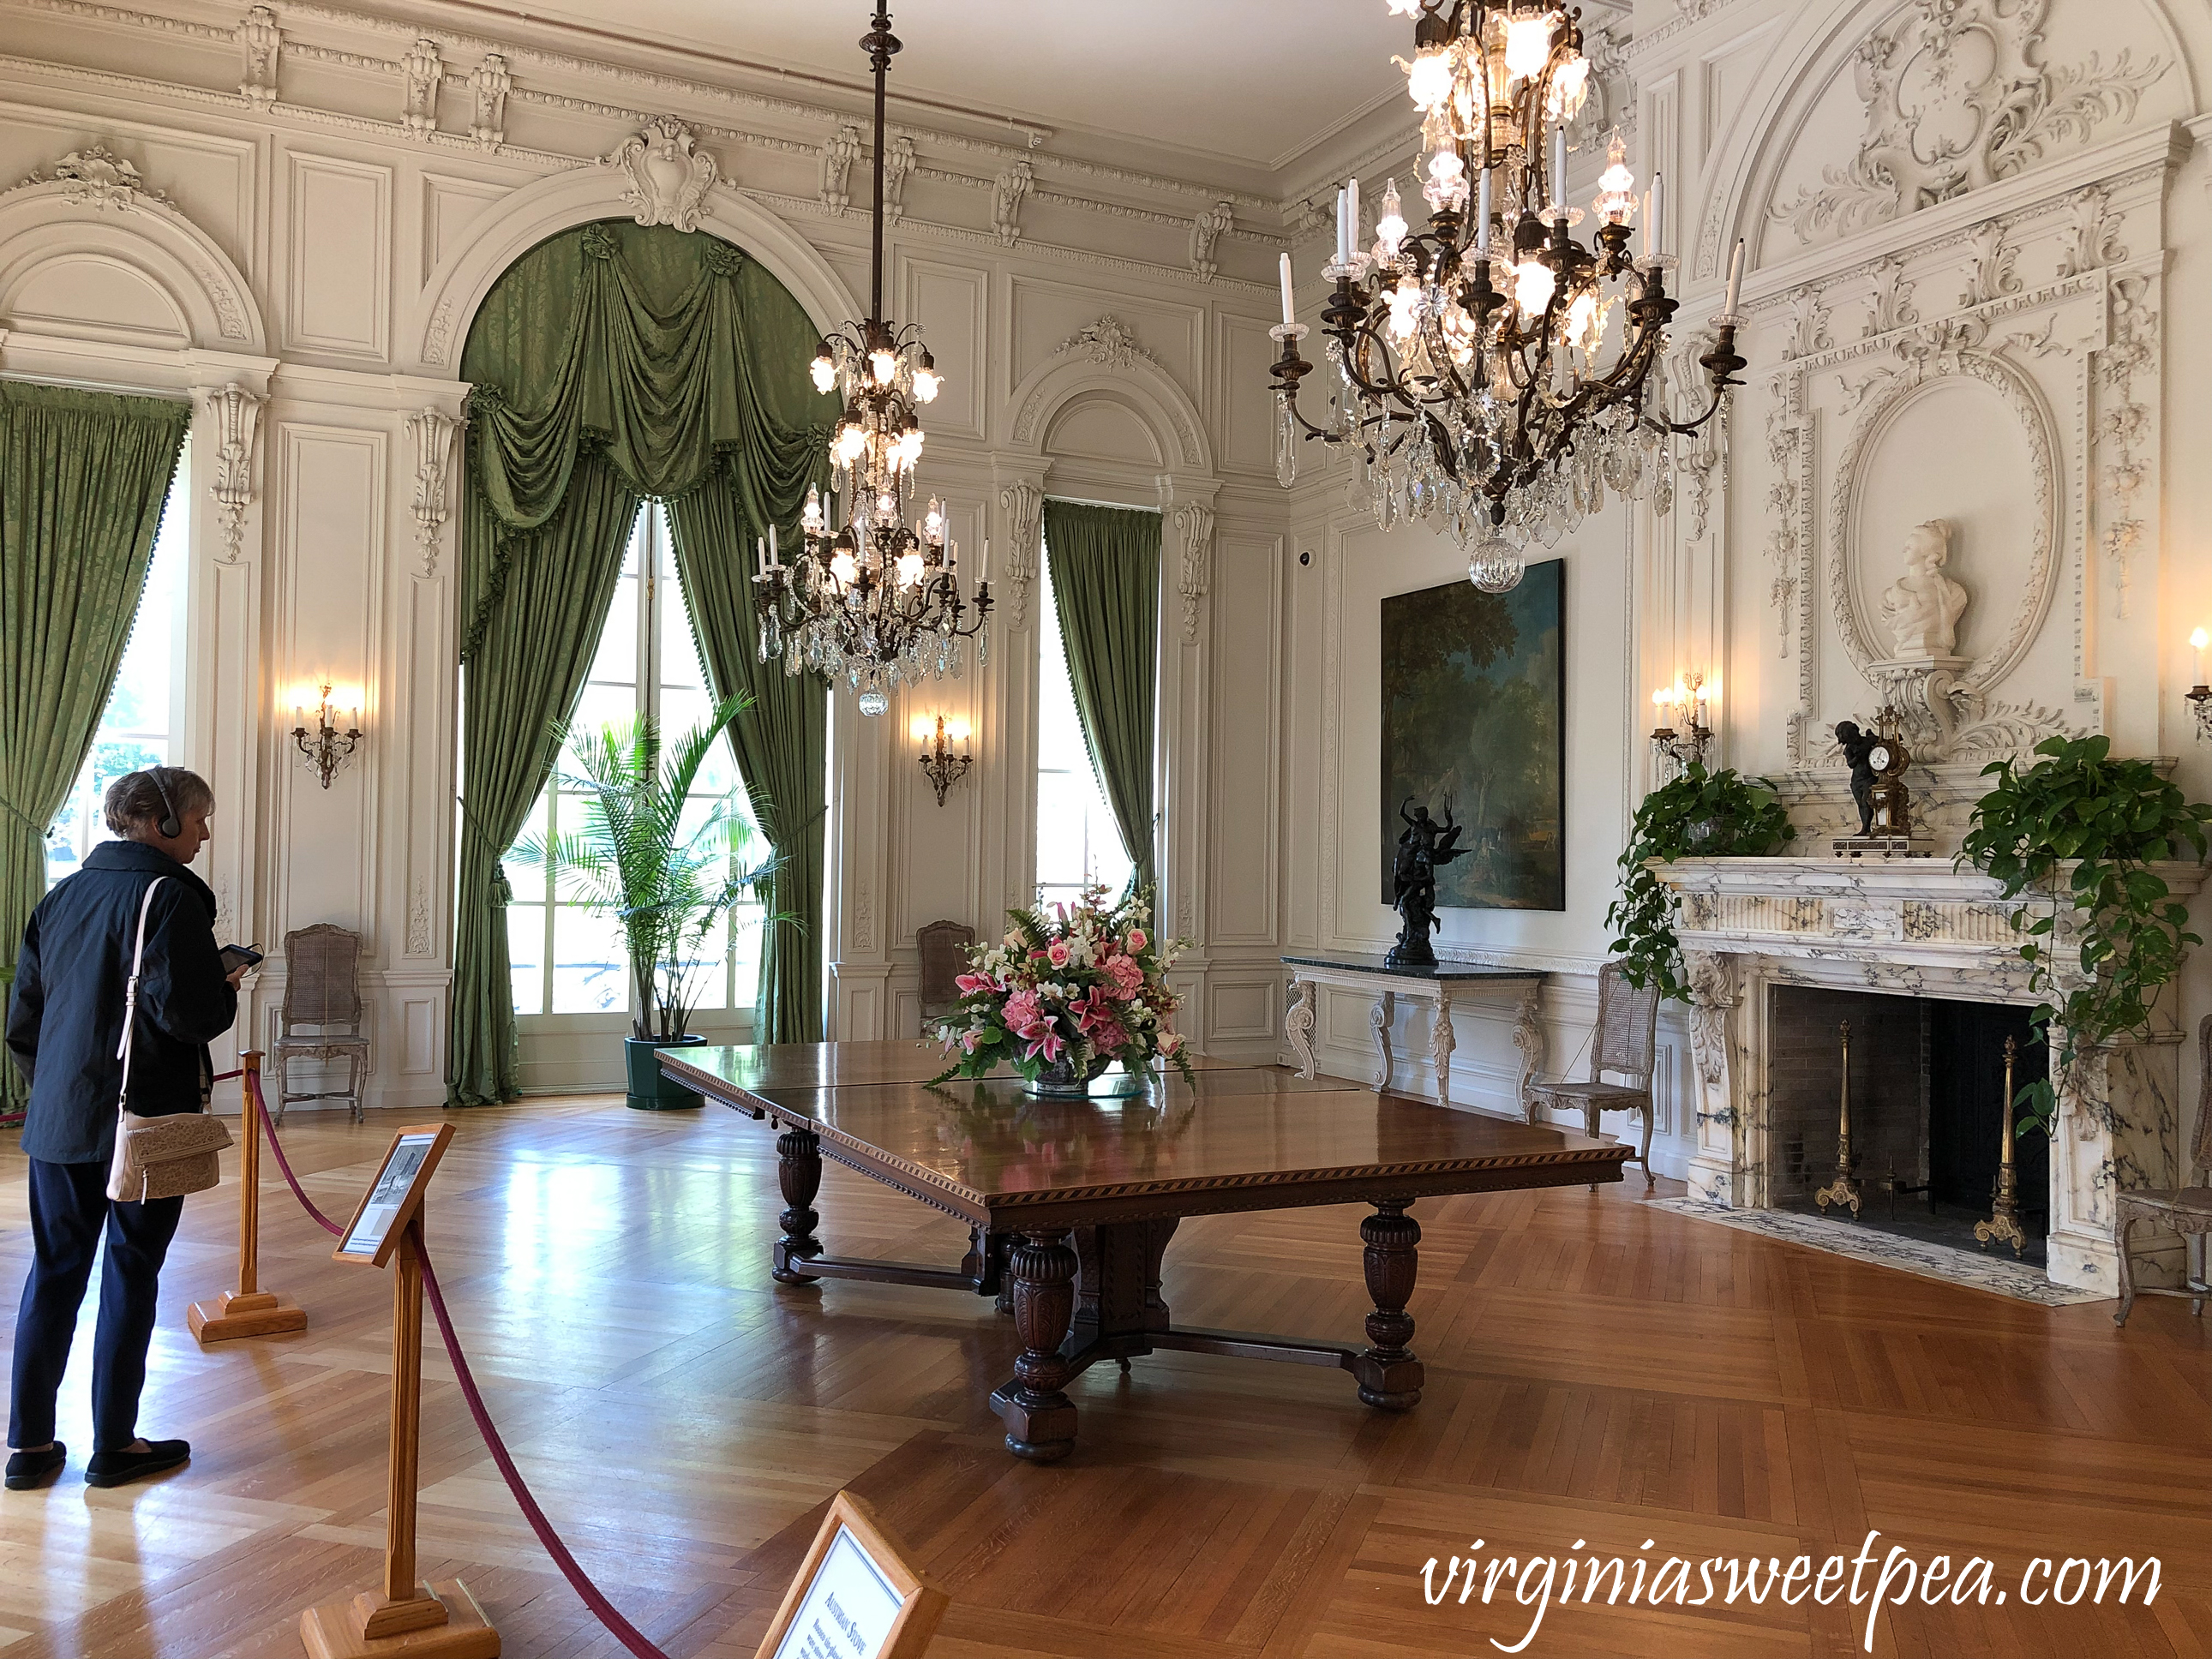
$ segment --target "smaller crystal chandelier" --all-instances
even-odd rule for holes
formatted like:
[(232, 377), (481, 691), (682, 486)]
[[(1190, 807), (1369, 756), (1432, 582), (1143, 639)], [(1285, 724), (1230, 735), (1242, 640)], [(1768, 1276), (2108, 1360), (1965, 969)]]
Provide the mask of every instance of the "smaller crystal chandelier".
[[(1667, 325), (1678, 305), (1664, 288), (1672, 258), (1660, 252), (1661, 179), (1640, 196), (1616, 133), (1592, 204), (1598, 224), (1587, 245), (1571, 234), (1585, 211), (1565, 202), (1566, 126), (1582, 110), (1590, 75), (1574, 11), (1551, 0), (1388, 0), (1392, 14), (1415, 19), (1415, 59), (1401, 64), (1421, 118), (1426, 230), (1411, 229), (1394, 179), (1364, 246), (1356, 177), (1339, 193), (1335, 258), (1322, 270), (1334, 289), (1322, 317), (1333, 394), (1321, 424), (1298, 410), (1300, 381), (1314, 367), (1301, 358), (1289, 255), (1282, 258), (1281, 358), (1273, 365), (1279, 479), (1292, 483), (1304, 437), (1358, 453), (1377, 522), (1386, 530), (1401, 518), (1441, 517), (1469, 551), (1469, 579), (1485, 591), (1505, 591), (1521, 580), (1527, 543), (1553, 544), (1613, 495), (1671, 506), (1672, 441), (1712, 421), (1744, 360), (1734, 349), (1741, 243), (1712, 347), (1699, 357), (1710, 398), (1668, 385)], [(1642, 255), (1631, 255), (1632, 221), (1642, 213)]]
[(965, 641), (975, 638), (978, 666), (988, 659), (988, 585), (980, 579), (970, 599), (960, 591), (957, 544), (948, 539), (942, 504), (932, 497), (918, 527), (906, 522), (924, 436), (915, 410), (935, 398), (943, 383), (915, 325), (900, 325), (883, 317), (886, 78), (891, 56), (902, 48), (880, 3), (861, 46), (868, 52), (875, 78), (872, 295), (868, 318), (824, 339), (810, 368), (817, 392), (840, 393), (843, 412), (830, 449), (834, 490), (829, 503), (810, 485), (801, 520), (805, 546), (788, 565), (783, 562), (772, 531), (760, 549), (754, 581), (761, 661), (781, 658), (787, 674), (816, 671), (850, 684), (866, 716), (884, 713), (893, 688), (962, 671)]

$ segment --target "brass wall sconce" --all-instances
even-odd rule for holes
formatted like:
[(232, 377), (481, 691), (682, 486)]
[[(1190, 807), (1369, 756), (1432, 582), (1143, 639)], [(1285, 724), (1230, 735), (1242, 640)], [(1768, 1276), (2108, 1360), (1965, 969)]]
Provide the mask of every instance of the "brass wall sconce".
[(1718, 700), (1718, 682), (1708, 687), (1702, 672), (1693, 672), (1669, 687), (1653, 693), (1657, 723), (1650, 738), (1656, 754), (1671, 758), (1682, 767), (1704, 763), (1715, 733), (1708, 725), (1710, 706)]
[(332, 685), (320, 684), (313, 730), (307, 724), (307, 712), (303, 705), (295, 704), (295, 726), (291, 735), (308, 769), (315, 773), (322, 787), (327, 790), (340, 767), (356, 748), (363, 735), (359, 727), (359, 708), (357, 702), (347, 711), (347, 729), (339, 730), (331, 701)]
[(2189, 641), (2196, 654), (2195, 684), (2185, 696), (2191, 708), (2196, 725), (2197, 740), (2203, 741), (2212, 735), (2212, 687), (2207, 684), (2206, 651), (2212, 638), (2201, 626), (2191, 633)]
[(933, 730), (929, 717), (917, 716), (913, 726), (913, 735), (925, 744), (919, 757), (920, 766), (933, 787), (938, 805), (943, 807), (949, 788), (969, 773), (974, 760), (969, 746), (970, 733), (966, 720), (955, 719), (949, 736), (962, 745), (962, 752), (955, 754), (948, 748), (948, 727), (945, 715), (934, 716)]

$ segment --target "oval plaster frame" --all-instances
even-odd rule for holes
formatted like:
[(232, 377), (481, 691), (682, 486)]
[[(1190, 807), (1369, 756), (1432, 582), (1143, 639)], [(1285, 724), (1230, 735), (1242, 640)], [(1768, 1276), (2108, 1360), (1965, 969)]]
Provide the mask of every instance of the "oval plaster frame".
[[(1959, 681), (1966, 690), (1984, 694), (2008, 676), (2031, 648), (2057, 594), (2059, 514), (2055, 465), (2057, 428), (2033, 382), (1999, 358), (1969, 351), (1957, 356), (1954, 371), (1989, 386), (2013, 413), (2027, 448), (2034, 497), (2032, 518), (2034, 536), (2026, 581), (2008, 627), (1997, 644), (1972, 662)], [(1864, 676), (1869, 665), (1887, 658), (1870, 643), (1875, 636), (1852, 554), (1857, 545), (1865, 487), (1860, 461), (1895, 419), (1917, 399), (1946, 383), (1948, 374), (1910, 374), (1887, 390), (1858, 422), (1839, 458), (1829, 514), (1826, 584), (1834, 626), (1856, 669)]]

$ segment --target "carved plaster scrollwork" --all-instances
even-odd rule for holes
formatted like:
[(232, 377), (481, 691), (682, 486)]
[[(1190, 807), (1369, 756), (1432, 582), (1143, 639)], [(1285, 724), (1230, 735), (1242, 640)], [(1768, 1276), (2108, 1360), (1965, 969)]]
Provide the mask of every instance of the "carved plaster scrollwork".
[(2021, 290), (2021, 283), (2013, 269), (2019, 251), (2008, 241), (2009, 227), (2002, 221), (1988, 221), (1975, 228), (1969, 236), (1973, 258), (1967, 285), (1958, 296), (1960, 309), (1969, 309)]
[(2118, 241), (2119, 219), (2111, 212), (2109, 193), (2102, 185), (2081, 192), (2074, 202), (2074, 221), (2057, 273), (2062, 280), (2127, 259), (2128, 249)]
[(2142, 543), (2144, 526), (2134, 515), (2135, 501), (2148, 477), (2155, 445), (2155, 417), (2149, 404), (2136, 398), (2136, 376), (2155, 368), (2158, 313), (2150, 307), (2151, 277), (2138, 276), (2117, 278), (2108, 289), (2110, 323), (2107, 345), (2096, 354), (2099, 389), (2096, 438), (2099, 459), (2100, 553), (2112, 572), (2116, 617), (2130, 617), (2132, 563)]
[(1129, 369), (1139, 360), (1157, 361), (1152, 353), (1139, 343), (1132, 330), (1111, 314), (1103, 315), (1058, 345), (1054, 356), (1078, 354), (1097, 364), (1117, 371)]
[(226, 562), (236, 562), (242, 550), (244, 517), (254, 497), (253, 477), (258, 416), (265, 400), (234, 384), (206, 391), (199, 394), (214, 426), (216, 441), (211, 493), (216, 507)]
[[(1766, 422), (1767, 448), (1771, 476), (1768, 491), (1768, 530), (1765, 550), (1772, 566), (1768, 599), (1777, 616), (1779, 657), (1790, 657), (1802, 580), (1801, 567), (1805, 556), (1799, 530), (1804, 485), (1802, 471), (1809, 453), (1802, 377), (1778, 376), (1771, 385)], [(1810, 653), (1807, 653), (1802, 672), (1808, 676), (1801, 695), (1810, 696)]]
[(95, 144), (62, 156), (48, 173), (33, 172), (13, 188), (21, 189), (45, 184), (61, 184), (63, 199), (79, 205), (130, 213), (151, 204), (176, 211), (176, 204), (162, 191), (149, 188), (134, 164), (101, 145)]
[(2097, 53), (2073, 65), (2052, 68), (2038, 61), (2049, 0), (1917, 0), (1893, 21), (1869, 34), (1852, 56), (1853, 85), (1867, 112), (1858, 151), (1848, 165), (1824, 168), (1820, 184), (1769, 209), (1772, 218), (1789, 222), (1802, 244), (1823, 234), (1842, 236), (1894, 219), (2018, 173), (2062, 148), (2085, 143), (2098, 125), (2131, 119), (2142, 91), (2169, 67), (2155, 56), (2137, 67), (2124, 50), (2107, 66)]
[(622, 198), (640, 226), (666, 225), (684, 233), (696, 231), (702, 218), (711, 216), (704, 198), (717, 180), (719, 167), (712, 155), (696, 148), (696, 137), (688, 125), (672, 116), (659, 116), (602, 160), (599, 165), (621, 168), (630, 181)]
[(1006, 484), (1000, 492), (1000, 504), (1009, 518), (1010, 550), (1003, 568), (1004, 580), (1010, 592), (1008, 611), (1010, 624), (1017, 628), (1023, 626), (1029, 586), (1035, 574), (1043, 495), (1040, 485), (1023, 479)]
[(1808, 356), (1830, 349), (1834, 343), (1827, 327), (1830, 315), (1820, 289), (1808, 283), (1797, 289), (1790, 295), (1790, 331), (1783, 352), (1785, 361)]
[(235, 36), (240, 52), (241, 76), (239, 92), (256, 110), (267, 112), (278, 99), (278, 76), (283, 39), (272, 10), (266, 4), (252, 6), (237, 26)]
[(412, 510), (416, 526), (416, 538), (422, 563), (421, 573), (425, 577), (435, 576), (441, 529), (448, 516), (448, 491), (455, 441), (465, 422), (432, 407), (408, 417), (404, 425), (413, 445), (416, 466)]
[[(1687, 540), (1701, 540), (1708, 532), (1716, 482), (1725, 490), (1727, 474), (1726, 454), (1733, 400), (1726, 400), (1713, 418), (1679, 443), (1674, 466), (1684, 484), (1682, 532)], [(1717, 331), (1705, 328), (1685, 337), (1670, 356), (1674, 385), (1694, 386), (1702, 372), (1698, 360), (1716, 345)]]
[(1209, 591), (1215, 514), (1210, 505), (1191, 501), (1174, 507), (1171, 517), (1182, 539), (1182, 561), (1178, 587), (1184, 606), (1184, 630), (1186, 640), (1196, 641), (1202, 602)]
[(478, 149), (488, 153), (498, 150), (505, 143), (504, 117), (507, 100), (514, 82), (501, 55), (488, 54), (470, 76), (471, 106), (471, 138)]
[(1217, 276), (1219, 269), (1214, 257), (1214, 247), (1219, 237), (1234, 228), (1234, 204), (1225, 199), (1199, 213), (1194, 221), (1190, 240), (1190, 266), (1198, 276), (1209, 280)]
[(832, 212), (842, 213), (851, 205), (848, 186), (850, 170), (862, 155), (861, 134), (858, 125), (846, 122), (838, 126), (834, 135), (823, 146), (821, 160), (821, 198), (823, 206)]
[(1873, 270), (1871, 308), (1862, 337), (1871, 338), (1917, 323), (1921, 319), (1912, 303), (1913, 285), (1905, 279), (1904, 262), (1893, 257), (1879, 261)]
[(403, 123), (410, 137), (426, 143), (438, 126), (437, 100), (445, 72), (436, 41), (428, 38), (418, 39), (401, 59), (404, 84)]
[(891, 137), (886, 149), (884, 165), (884, 209), (887, 220), (896, 222), (904, 212), (903, 192), (908, 179), (915, 169), (917, 162), (915, 143), (910, 137), (902, 135)]
[(993, 228), (1003, 244), (1012, 247), (1021, 236), (1020, 216), (1023, 203), (1036, 189), (1034, 169), (1026, 159), (1016, 158), (1002, 169), (994, 180), (992, 209)]

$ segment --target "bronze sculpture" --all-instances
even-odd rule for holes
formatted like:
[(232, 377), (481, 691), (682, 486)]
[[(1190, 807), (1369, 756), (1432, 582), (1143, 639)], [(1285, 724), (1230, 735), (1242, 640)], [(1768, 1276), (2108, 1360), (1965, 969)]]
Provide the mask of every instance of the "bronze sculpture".
[(1393, 868), (1394, 903), (1402, 920), (1398, 940), (1385, 958), (1389, 966), (1433, 966), (1437, 961), (1429, 936), (1436, 927), (1436, 869), (1471, 850), (1456, 845), (1462, 829), (1453, 821), (1449, 798), (1444, 806), (1444, 821), (1439, 825), (1425, 804), (1407, 813), (1411, 797), (1401, 805), (1400, 816), (1407, 826), (1398, 838)]

